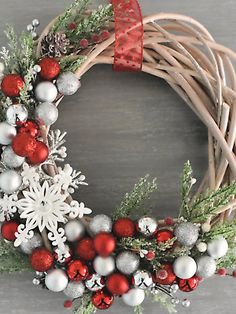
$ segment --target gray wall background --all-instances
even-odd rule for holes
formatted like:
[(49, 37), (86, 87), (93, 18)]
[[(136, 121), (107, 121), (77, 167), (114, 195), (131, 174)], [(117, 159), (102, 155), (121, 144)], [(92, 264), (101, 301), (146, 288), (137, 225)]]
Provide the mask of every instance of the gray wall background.
[[(197, 178), (201, 178), (207, 167), (207, 131), (188, 108), (164, 82), (142, 73), (113, 73), (110, 66), (98, 66), (82, 77), (82, 87), (77, 95), (65, 99), (61, 105), (60, 117), (56, 126), (68, 131), (67, 144), (69, 154), (68, 161), (74, 167), (82, 170), (90, 186), (82, 188), (77, 198), (83, 201), (97, 213), (109, 213), (121, 200), (124, 193), (129, 190), (138, 179), (148, 173), (158, 178), (159, 189), (149, 203), (155, 216), (163, 217), (177, 214), (179, 202), (179, 178), (184, 162), (190, 158)], [(141, 0), (140, 4), (145, 14), (153, 12), (176, 12), (192, 16), (207, 26), (218, 41), (235, 49), (236, 21), (235, 22), (236, 6), (235, 0), (197, 0), (160, 1), (154, 0)], [(31, 284), (32, 274), (0, 275), (0, 314), (21, 314), (25, 313), (44, 314), (66, 313), (62, 306), (64, 300), (63, 296), (38, 289)], [(17, 29), (23, 29), (35, 17), (40, 19), (42, 28), (55, 16), (62, 11), (71, 2), (64, 0), (40, 0), (0, 0), (0, 41), (2, 46), (6, 43), (3, 33), (6, 23), (13, 23)], [(187, 296), (193, 300), (191, 309), (185, 310), (179, 307), (179, 313), (229, 314), (234, 313), (235, 305), (236, 281), (229, 279), (212, 278), (202, 284), (196, 293)], [(118, 299), (115, 305), (106, 313), (132, 313), (132, 309), (125, 307)], [(145, 313), (165, 313), (156, 305), (145, 302)]]

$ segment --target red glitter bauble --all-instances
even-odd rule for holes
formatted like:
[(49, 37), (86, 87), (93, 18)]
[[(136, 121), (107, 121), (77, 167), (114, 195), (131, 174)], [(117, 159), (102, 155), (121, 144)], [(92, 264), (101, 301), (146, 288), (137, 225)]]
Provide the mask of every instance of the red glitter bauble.
[(7, 74), (3, 79), (1, 85), (1, 89), (4, 94), (9, 97), (16, 97), (20, 96), (20, 91), (24, 86), (24, 82), (20, 75), (16, 74)]
[(28, 158), (28, 162), (32, 165), (37, 165), (42, 163), (48, 158), (49, 154), (49, 150), (46, 144), (40, 141), (36, 141), (36, 144), (34, 150), (27, 156)]
[(53, 263), (53, 256), (51, 252), (45, 248), (38, 248), (34, 250), (30, 257), (30, 262), (32, 267), (35, 271), (44, 272), (48, 270), (52, 267)]
[(1, 227), (1, 233), (3, 238), (9, 241), (14, 241), (16, 238), (15, 234), (19, 225), (17, 222), (13, 221), (6, 221), (8, 222), (4, 222)]
[(176, 280), (176, 276), (173, 271), (172, 265), (170, 264), (164, 264), (161, 269), (156, 271), (153, 276), (153, 280), (156, 284), (157, 283), (164, 285), (170, 285)]
[(113, 230), (114, 234), (118, 237), (125, 237), (123, 238), (129, 237), (133, 237), (135, 233), (135, 225), (133, 221), (131, 219), (127, 218), (121, 218), (117, 220), (116, 220), (113, 226)]
[(106, 284), (107, 289), (114, 295), (122, 295), (128, 291), (129, 289), (129, 282), (126, 276), (122, 274), (118, 273), (114, 273), (108, 277)]
[(188, 279), (178, 279), (178, 283), (179, 287), (180, 290), (186, 292), (190, 292), (194, 290), (198, 287), (199, 282), (199, 278), (196, 276), (194, 276)]
[(98, 309), (103, 310), (108, 309), (112, 304), (114, 300), (114, 296), (109, 293), (104, 291), (105, 290), (100, 290), (96, 292), (95, 292), (92, 297), (92, 302), (94, 306)]
[(164, 230), (159, 230), (156, 234), (156, 239), (157, 243), (160, 243), (165, 242), (173, 238), (174, 236), (173, 232), (167, 229), (162, 229)]
[(26, 122), (21, 125), (18, 129), (18, 133), (21, 134), (28, 134), (35, 138), (39, 137), (40, 135), (40, 130), (39, 126), (36, 121), (32, 120), (27, 120)]
[(116, 243), (115, 239), (111, 233), (101, 232), (94, 237), (94, 247), (96, 251), (100, 256), (105, 257), (109, 256), (115, 249)]
[(18, 134), (13, 138), (12, 144), (12, 148), (15, 153), (19, 156), (24, 157), (26, 157), (33, 153), (35, 149), (36, 145), (37, 142), (36, 142), (35, 138), (30, 135), (26, 133)]
[(75, 260), (70, 262), (67, 268), (67, 273), (70, 279), (75, 281), (79, 281), (84, 280), (88, 277), (89, 273), (87, 265), (80, 260)]
[(71, 309), (73, 306), (73, 301), (69, 300), (66, 300), (64, 303), (64, 307), (67, 309)]
[(82, 259), (87, 261), (95, 259), (96, 253), (94, 246), (93, 239), (89, 238), (85, 238), (81, 240), (80, 240), (77, 245), (76, 252), (78, 256)]
[(217, 270), (217, 274), (220, 276), (226, 276), (227, 272), (228, 271), (224, 268), (221, 268)]
[(59, 62), (55, 59), (54, 58), (44, 57), (39, 63), (39, 64), (41, 68), (40, 75), (43, 79), (47, 80), (51, 80), (55, 78), (59, 75), (60, 71), (60, 66)]

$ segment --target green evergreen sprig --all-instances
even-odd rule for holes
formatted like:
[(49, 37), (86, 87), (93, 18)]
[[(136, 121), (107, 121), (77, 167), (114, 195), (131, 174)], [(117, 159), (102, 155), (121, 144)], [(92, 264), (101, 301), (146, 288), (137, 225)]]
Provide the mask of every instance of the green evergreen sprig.
[(152, 301), (155, 302), (159, 303), (164, 309), (170, 313), (177, 313), (176, 307), (175, 304), (172, 304), (171, 301), (170, 297), (166, 295), (166, 294), (160, 291), (159, 290), (158, 294), (152, 294), (149, 292), (147, 292), (149, 296), (153, 297), (152, 298)]
[(136, 306), (134, 308), (134, 314), (143, 314), (143, 307), (140, 305)]
[(61, 71), (63, 72), (67, 72), (69, 71), (74, 72), (83, 64), (87, 57), (85, 56), (77, 56), (75, 60), (74, 56), (65, 56), (67, 57), (63, 57), (60, 61)]
[(205, 242), (209, 242), (209, 241), (220, 237), (224, 237), (227, 241), (230, 244), (235, 245), (236, 229), (236, 220), (232, 220), (234, 221), (223, 223), (225, 224), (218, 224), (213, 227), (212, 228), (209, 232), (203, 234), (202, 240)]
[(92, 314), (96, 312), (96, 308), (95, 307), (92, 303), (91, 299), (92, 295), (91, 293), (87, 293), (83, 295), (83, 297), (78, 300), (80, 302), (74, 307), (73, 312), (73, 314)]
[(225, 256), (217, 260), (217, 269), (223, 268), (230, 269), (235, 269), (236, 267), (236, 249), (234, 248), (233, 248), (229, 250)]

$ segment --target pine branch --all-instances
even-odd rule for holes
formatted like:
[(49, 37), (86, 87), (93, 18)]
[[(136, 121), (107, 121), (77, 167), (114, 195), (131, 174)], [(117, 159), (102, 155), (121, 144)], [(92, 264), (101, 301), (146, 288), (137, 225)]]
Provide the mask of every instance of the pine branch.
[(158, 294), (152, 294), (152, 298), (153, 302), (157, 302), (166, 310), (170, 313), (177, 313), (177, 311), (175, 305), (171, 303), (171, 300), (169, 296), (168, 296), (164, 293), (160, 291), (159, 290)]
[(134, 308), (134, 314), (143, 314), (143, 307), (140, 305), (136, 306)]
[(236, 235), (236, 220), (231, 221), (233, 222), (229, 222), (222, 224), (217, 225), (212, 228), (209, 232), (204, 234), (201, 241), (208, 242), (213, 239), (219, 238), (220, 237), (224, 237), (230, 245), (231, 241), (234, 246), (235, 244), (235, 243), (234, 239)]
[(84, 294), (82, 298), (79, 300), (80, 302), (79, 304), (75, 306), (73, 310), (73, 314), (92, 314), (96, 312), (96, 308), (94, 306), (91, 301), (91, 293), (86, 293), (88, 294)]
[(75, 58), (74, 60), (74, 56), (67, 56), (63, 58), (60, 61), (61, 70), (62, 72), (66, 72), (71, 71), (69, 72), (74, 72), (83, 64), (87, 57), (85, 56), (77, 56), (76, 60)]
[(228, 251), (227, 255), (217, 260), (217, 269), (223, 268), (230, 269), (235, 269), (236, 267), (236, 252), (235, 248)]

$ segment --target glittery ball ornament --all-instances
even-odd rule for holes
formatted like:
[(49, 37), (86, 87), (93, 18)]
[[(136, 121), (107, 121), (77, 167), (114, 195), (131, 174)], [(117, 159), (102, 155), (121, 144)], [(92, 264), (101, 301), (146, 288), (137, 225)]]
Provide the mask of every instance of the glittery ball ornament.
[(154, 234), (157, 230), (157, 224), (156, 220), (150, 217), (143, 217), (139, 219), (137, 223), (137, 228), (139, 232), (146, 236), (150, 236)]
[(53, 256), (50, 251), (45, 248), (36, 248), (32, 253), (30, 257), (30, 263), (32, 267), (35, 271), (44, 272), (48, 270), (52, 267), (53, 263)]
[(16, 74), (7, 74), (3, 79), (1, 83), (1, 89), (5, 96), (12, 97), (16, 97), (20, 96), (20, 92), (22, 88), (23, 90), (24, 84), (24, 82), (20, 75)]
[(221, 258), (221, 257), (225, 256), (228, 250), (228, 243), (225, 238), (221, 237), (221, 238), (211, 240), (208, 244), (207, 249), (208, 254), (215, 259)]
[(135, 272), (132, 279), (132, 282), (135, 287), (138, 288), (145, 290), (149, 288), (153, 283), (152, 277), (149, 272), (143, 270), (139, 270)]
[(75, 94), (78, 90), (80, 88), (81, 84), (79, 80), (74, 73), (70, 72), (65, 72), (58, 77), (57, 82), (56, 82), (59, 93), (68, 96)]
[(153, 276), (153, 280), (156, 284), (157, 283), (164, 285), (170, 285), (176, 280), (176, 276), (174, 273), (173, 268), (171, 264), (165, 264), (161, 266), (163, 267), (155, 272)]
[(199, 278), (196, 276), (194, 276), (188, 279), (178, 279), (178, 285), (180, 290), (184, 292), (190, 292), (196, 289), (197, 289), (199, 282)]
[(66, 234), (67, 241), (71, 242), (76, 241), (80, 239), (81, 239), (85, 232), (85, 228), (83, 224), (78, 220), (74, 219), (75, 220), (70, 220), (70, 221), (66, 223), (65, 228), (65, 236)]
[(176, 226), (174, 230), (174, 234), (178, 241), (180, 243), (185, 246), (191, 247), (192, 246), (197, 242), (199, 234), (199, 229), (197, 226), (190, 222), (182, 222)]
[(58, 61), (54, 58), (44, 57), (46, 58), (41, 59), (39, 63), (40, 67), (41, 67), (40, 76), (44, 79), (49, 81), (56, 78), (59, 75), (60, 71), (60, 65)]
[(118, 237), (125, 237), (123, 238), (129, 237), (133, 237), (135, 233), (135, 225), (133, 221), (131, 219), (127, 218), (121, 218), (117, 220), (116, 220), (113, 225), (113, 230), (114, 234)]
[(94, 259), (96, 255), (96, 251), (95, 251), (93, 239), (89, 238), (85, 238), (81, 240), (80, 240), (77, 245), (76, 252), (78, 256), (82, 259), (86, 261), (92, 260)]
[(101, 232), (94, 237), (94, 246), (96, 251), (100, 256), (105, 257), (109, 256), (115, 249), (116, 245), (116, 243), (115, 239), (111, 233)]
[(192, 257), (188, 256), (180, 256), (174, 261), (173, 268), (174, 272), (176, 276), (182, 279), (188, 279), (194, 276), (196, 272), (197, 268), (196, 262), (195, 261)]
[(17, 132), (15, 127), (11, 125), (6, 122), (0, 122), (0, 144), (3, 145), (7, 145), (11, 144), (12, 140), (15, 136)]
[(17, 192), (21, 186), (22, 184), (22, 178), (20, 174), (17, 171), (13, 170), (6, 170), (0, 174), (0, 190), (5, 193), (7, 194), (11, 194)]
[(92, 291), (96, 291), (100, 290), (105, 286), (105, 282), (102, 276), (101, 276), (97, 274), (91, 274), (93, 275), (89, 275), (85, 282), (85, 285), (88, 290)]
[(3, 150), (2, 155), (2, 161), (7, 167), (12, 168), (17, 168), (21, 166), (24, 163), (25, 159), (26, 158), (16, 155), (11, 146), (8, 146)]
[(133, 273), (138, 269), (140, 261), (138, 256), (134, 253), (129, 251), (126, 251), (121, 253), (117, 256), (116, 263), (117, 269), (124, 274), (129, 275)]
[(27, 120), (28, 116), (28, 112), (25, 106), (21, 104), (16, 104), (9, 106), (7, 110), (6, 111), (6, 120), (10, 125), (15, 126), (19, 126), (23, 124)]
[(130, 289), (126, 294), (125, 293), (122, 297), (123, 302), (127, 305), (133, 307), (140, 305), (144, 300), (145, 298), (145, 294), (144, 290), (136, 288), (132, 288), (134, 289)]
[(174, 237), (173, 232), (167, 229), (161, 229), (163, 230), (159, 230), (156, 234), (155, 236), (156, 238), (157, 244), (169, 241), (170, 240)]
[(106, 276), (110, 274), (114, 271), (115, 267), (115, 262), (113, 258), (114, 257), (108, 256), (110, 257), (105, 257), (97, 256), (94, 260), (93, 265), (95, 272), (102, 276)]
[(116, 296), (122, 295), (128, 291), (129, 289), (129, 282), (126, 276), (122, 274), (118, 273), (114, 273), (108, 277), (106, 282), (106, 286), (110, 293), (114, 294), (112, 295), (118, 295)]
[(84, 294), (85, 288), (84, 284), (81, 282), (70, 281), (64, 291), (63, 291), (66, 296), (72, 299), (78, 298), (83, 296), (82, 295)]
[(47, 102), (52, 103), (56, 99), (58, 92), (56, 86), (52, 83), (48, 81), (43, 81), (45, 82), (41, 82), (36, 86), (35, 91), (35, 95), (37, 100), (43, 103), (43, 102)]
[(45, 284), (47, 288), (51, 291), (56, 292), (60, 292), (67, 288), (68, 282), (68, 278), (64, 271), (60, 269), (54, 269), (50, 271), (49, 271), (45, 278)]
[(80, 260), (75, 260), (70, 262), (67, 268), (67, 274), (71, 280), (77, 281), (84, 280), (86, 279), (89, 273), (89, 271), (87, 265)]
[(27, 120), (25, 123), (18, 128), (18, 133), (21, 134), (25, 134), (25, 133), (30, 135), (35, 138), (36, 138), (40, 136), (40, 128), (37, 122), (33, 120)]
[(40, 234), (36, 233), (35, 233), (32, 238), (27, 240), (26, 242), (22, 242), (20, 246), (20, 249), (26, 254), (33, 254), (31, 253), (35, 250), (34, 249), (41, 247), (43, 244), (42, 238)]
[(3, 223), (1, 227), (1, 234), (3, 238), (9, 241), (14, 241), (16, 238), (15, 234), (17, 231), (19, 224), (17, 222), (13, 221), (7, 221)]
[(97, 215), (92, 218), (89, 224), (89, 228), (93, 234), (96, 234), (103, 231), (106, 232), (111, 232), (112, 228), (112, 222), (111, 218), (106, 215), (102, 214), (98, 215)]
[(37, 122), (41, 125), (50, 126), (56, 122), (58, 118), (58, 110), (56, 106), (53, 103), (45, 102), (38, 105), (35, 111), (35, 115)]
[(114, 300), (114, 296), (107, 292), (103, 290), (98, 290), (100, 291), (95, 292), (92, 297), (92, 302), (94, 306), (98, 309), (103, 310), (110, 308)]
[(46, 144), (40, 141), (36, 141), (35, 146), (33, 151), (29, 153), (27, 157), (28, 157), (28, 162), (32, 165), (37, 165), (41, 164), (45, 161), (46, 161), (49, 155), (49, 149)]
[(216, 270), (216, 263), (214, 259), (212, 257), (205, 255), (206, 256), (201, 256), (197, 261), (197, 275), (203, 278), (207, 278), (210, 277), (215, 274)]
[(37, 144), (35, 138), (30, 135), (26, 133), (18, 133), (14, 138), (12, 142), (12, 148), (16, 155), (23, 157), (27, 157), (34, 152), (36, 145)]

